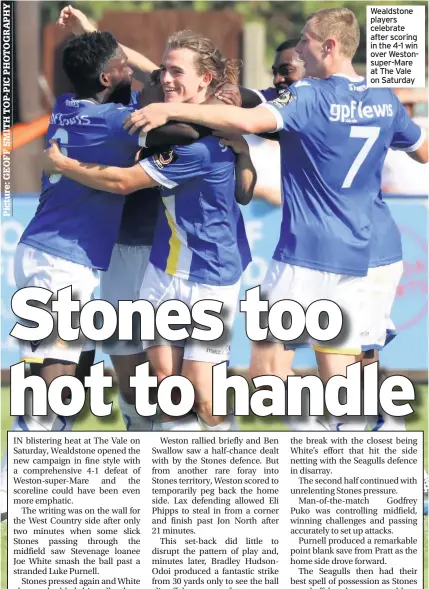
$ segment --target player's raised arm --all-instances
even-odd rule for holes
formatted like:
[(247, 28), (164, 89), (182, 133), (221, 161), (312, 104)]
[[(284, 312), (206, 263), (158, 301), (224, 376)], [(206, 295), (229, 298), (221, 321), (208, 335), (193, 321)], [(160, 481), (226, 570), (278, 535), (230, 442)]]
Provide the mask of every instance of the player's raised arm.
[(142, 54), (121, 44), (120, 45), (127, 56), (129, 63), (133, 70), (135, 79), (136, 79), (142, 82), (145, 82), (147, 78), (147, 74), (149, 74), (153, 71), (159, 67), (157, 65)]
[(56, 23), (58, 27), (64, 30), (68, 33), (71, 33), (75, 35), (80, 35), (86, 33), (95, 32), (97, 29), (83, 12), (68, 5), (62, 9)]
[(56, 142), (51, 140), (51, 147), (43, 152), (43, 158), (42, 163), (44, 171), (48, 175), (56, 173), (60, 173), (70, 179), (96, 190), (113, 193), (119, 195), (126, 195), (141, 189), (149, 188), (158, 185), (146, 172), (139, 164), (131, 167), (125, 168), (88, 163), (84, 163), (61, 154), (60, 150)]
[(176, 120), (189, 123), (196, 123), (227, 133), (247, 134), (252, 133), (275, 132), (278, 128), (278, 120), (273, 112), (261, 106), (250, 109), (246, 109), (224, 105), (215, 105), (211, 106), (180, 103), (168, 103), (166, 104), (152, 104), (131, 114), (126, 121), (126, 126), (132, 134), (139, 129), (145, 133), (164, 124), (171, 120)]
[[(93, 32), (97, 30), (95, 26), (90, 21), (86, 15), (81, 11), (69, 5), (62, 9), (56, 24), (61, 28), (75, 35), (80, 35), (86, 33)], [(121, 46), (125, 53), (128, 59), (130, 67), (133, 69), (135, 78), (141, 81), (146, 81), (146, 75), (157, 69), (158, 66), (142, 54), (121, 44)]]

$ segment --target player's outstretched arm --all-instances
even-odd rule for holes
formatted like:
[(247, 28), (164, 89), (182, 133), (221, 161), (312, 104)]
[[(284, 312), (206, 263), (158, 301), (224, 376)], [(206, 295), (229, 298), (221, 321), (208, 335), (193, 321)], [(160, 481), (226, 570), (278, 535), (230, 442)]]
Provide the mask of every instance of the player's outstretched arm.
[[(183, 123), (171, 121), (153, 130), (148, 133), (145, 139), (145, 146), (152, 147), (166, 148), (172, 145), (187, 145), (212, 134), (212, 129), (205, 126), (192, 123)], [(221, 92), (226, 92), (228, 96), (226, 103), (235, 106), (241, 106), (242, 98), (241, 89), (235, 84), (225, 83), (219, 88)], [(163, 95), (161, 98), (154, 91), (156, 85), (155, 72), (151, 76), (152, 80), (149, 86), (142, 95), (141, 104), (142, 107), (146, 106), (155, 102), (163, 102)], [(222, 104), (226, 101), (219, 97), (217, 92), (209, 96), (203, 104)]]
[[(78, 35), (96, 31), (96, 27), (92, 24), (83, 12), (69, 5), (62, 9), (59, 17), (57, 21), (57, 25), (68, 32)], [(157, 65), (140, 53), (121, 44), (121, 46), (127, 56), (130, 66), (134, 71), (135, 78), (141, 81), (146, 81), (146, 75), (157, 69)]]
[[(259, 94), (253, 90), (240, 86), (238, 89), (242, 103), (242, 107), (248, 109), (253, 108), (263, 103), (263, 101), (260, 94)], [(223, 89), (223, 88), (216, 92), (215, 96), (223, 103), (232, 105), (234, 104), (231, 99), (231, 91), (227, 89)], [(272, 141), (280, 141), (279, 133), (260, 133), (259, 136)]]
[(84, 163), (61, 154), (59, 147), (55, 140), (50, 140), (51, 147), (43, 152), (43, 158), (42, 163), (44, 171), (47, 175), (59, 173), (68, 178), (93, 189), (108, 192), (119, 195), (126, 195), (141, 189), (149, 188), (158, 185), (145, 171), (139, 164), (128, 168), (123, 168), (96, 164)]
[(235, 133), (240, 134), (272, 132), (277, 130), (277, 119), (271, 110), (258, 107), (250, 109), (244, 109), (237, 107), (222, 105), (215, 105), (211, 106), (179, 103), (159, 103), (150, 105), (133, 113), (126, 119), (125, 126), (132, 134), (138, 130), (146, 132), (165, 124), (172, 119), (188, 123), (196, 123), (227, 133)]
[(250, 157), (249, 147), (243, 136), (237, 136), (223, 137), (218, 131), (213, 134), (222, 138), (220, 143), (231, 148), (236, 156), (236, 163), (235, 167), (236, 173), (235, 196), (236, 201), (242, 205), (247, 205), (253, 197), (255, 187), (257, 179), (257, 174)]

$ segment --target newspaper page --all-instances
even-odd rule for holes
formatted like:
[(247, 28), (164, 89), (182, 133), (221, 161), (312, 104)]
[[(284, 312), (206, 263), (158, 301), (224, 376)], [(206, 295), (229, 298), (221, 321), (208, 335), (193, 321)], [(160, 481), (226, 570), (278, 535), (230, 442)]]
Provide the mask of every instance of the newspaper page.
[(2, 1), (1, 107), (2, 191), (1, 587), (171, 587), (329, 587), (384, 586), (396, 589), (427, 587), (427, 433), (428, 429), (427, 244), (428, 155), (427, 30), (427, 3), (327, 2), (79, 2), (73, 3)]

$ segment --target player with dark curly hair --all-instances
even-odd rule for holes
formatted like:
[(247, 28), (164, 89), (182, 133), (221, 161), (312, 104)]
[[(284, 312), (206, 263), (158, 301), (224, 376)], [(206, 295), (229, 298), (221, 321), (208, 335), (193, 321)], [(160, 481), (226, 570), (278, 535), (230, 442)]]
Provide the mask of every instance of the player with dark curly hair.
[[(113, 63), (109, 63), (115, 56), (122, 55), (122, 50), (118, 47), (118, 43), (110, 32), (96, 32), (88, 34), (72, 38), (64, 48), (62, 56), (62, 67), (73, 85), (76, 99), (96, 96), (99, 92), (103, 93), (103, 102), (112, 102), (128, 105), (131, 97), (131, 79), (129, 70), (124, 76), (123, 68), (116, 68)], [(111, 77), (111, 84), (106, 88), (104, 77), (109, 72)], [(122, 67), (129, 67), (125, 62)]]
[[(41, 194), (37, 211), (23, 233), (15, 254), (15, 280), (18, 288), (39, 287), (54, 293), (52, 299), (56, 299), (58, 290), (72, 288), (74, 298), (79, 300), (82, 306), (90, 300), (99, 282), (98, 270), (107, 269), (119, 228), (124, 200), (103, 192), (89, 189), (58, 174), (48, 176), (43, 173)], [(54, 137), (61, 140), (64, 152), (77, 157), (85, 157), (94, 162), (114, 163), (120, 166), (127, 166), (133, 163), (139, 147), (137, 138), (131, 138), (123, 129), (123, 121), (133, 108), (128, 106), (131, 96), (132, 71), (125, 52), (109, 32), (93, 32), (71, 39), (63, 50), (63, 68), (73, 84), (75, 93), (59, 96), (53, 109), (47, 134), (47, 142)], [(75, 342), (64, 342), (55, 330), (50, 337), (42, 341), (20, 341), (21, 360), (30, 364), (32, 374), (40, 375), (48, 385), (59, 376), (77, 376), (83, 379), (94, 359), (94, 343), (86, 341), (82, 336)], [(26, 406), (26, 414), (15, 419), (12, 429), (21, 431), (70, 430), (74, 420), (51, 412), (46, 416), (34, 416), (30, 401)], [(2, 492), (5, 473), (2, 467)], [(133, 99), (137, 107), (137, 94)]]

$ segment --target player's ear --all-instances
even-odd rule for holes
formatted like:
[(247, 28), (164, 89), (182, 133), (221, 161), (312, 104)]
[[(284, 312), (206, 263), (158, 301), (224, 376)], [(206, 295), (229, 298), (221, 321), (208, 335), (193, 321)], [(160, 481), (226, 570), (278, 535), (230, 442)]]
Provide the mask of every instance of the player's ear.
[(205, 72), (202, 77), (202, 80), (200, 84), (202, 88), (206, 88), (209, 86), (213, 79), (213, 75), (212, 72)]
[(106, 72), (102, 72), (99, 76), (99, 82), (106, 88), (111, 86), (111, 78), (110, 74)]
[(335, 40), (335, 39), (330, 38), (326, 40), (324, 44), (324, 48), (328, 53), (332, 53), (332, 52), (335, 48), (337, 44)]

